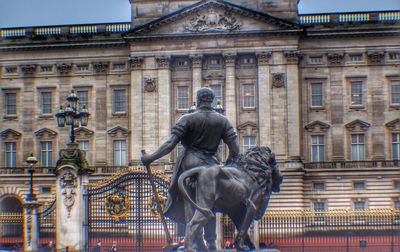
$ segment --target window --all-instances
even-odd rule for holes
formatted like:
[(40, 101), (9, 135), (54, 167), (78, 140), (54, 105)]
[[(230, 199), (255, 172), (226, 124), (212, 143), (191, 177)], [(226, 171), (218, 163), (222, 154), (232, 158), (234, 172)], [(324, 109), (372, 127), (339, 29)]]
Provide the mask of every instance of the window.
[(365, 190), (365, 182), (361, 181), (355, 181), (353, 184), (354, 191), (355, 190)]
[(5, 114), (9, 116), (12, 115), (16, 115), (17, 110), (16, 109), (16, 93), (5, 93)]
[(358, 62), (363, 60), (363, 55), (361, 54), (354, 54), (350, 55), (350, 60), (354, 62)]
[(40, 144), (41, 149), (40, 162), (41, 166), (47, 166), (45, 167), (52, 166), (52, 142), (46, 141), (41, 141)]
[(396, 105), (400, 105), (400, 80), (392, 80), (391, 83), (391, 104)]
[(114, 90), (114, 113), (125, 113), (126, 111), (126, 91), (124, 90)]
[(41, 73), (52, 72), (53, 68), (53, 66), (42, 66), (41, 65), (40, 70)]
[(15, 167), (16, 165), (16, 143), (14, 142), (5, 142), (5, 166), (8, 167)]
[(354, 209), (357, 210), (365, 210), (366, 208), (366, 201), (360, 200), (362, 201), (355, 201), (354, 204)]
[(213, 90), (214, 94), (215, 98), (214, 96), (214, 101), (213, 101), (212, 105), (213, 107), (218, 103), (216, 102), (220, 101), (222, 105), (223, 102), (222, 99), (222, 86), (219, 84), (213, 84), (215, 85), (210, 85), (209, 88)]
[(396, 52), (391, 52), (387, 54), (389, 55), (388, 56), (389, 60), (400, 60), (400, 53)]
[(313, 189), (318, 191), (325, 190), (325, 186), (324, 182), (316, 182), (314, 183), (313, 184)]
[(392, 145), (393, 159), (395, 160), (399, 160), (400, 158), (400, 133), (393, 133), (392, 136)]
[(177, 109), (188, 109), (189, 107), (189, 87), (187, 86), (178, 86), (177, 89)]
[(310, 56), (309, 59), (309, 64), (321, 64), (323, 63), (323, 59), (322, 56)]
[(255, 106), (255, 85), (251, 84), (246, 84), (244, 85), (243, 86), (243, 108), (254, 108)]
[(113, 70), (120, 71), (122, 71), (126, 70), (126, 64), (124, 63), (114, 63), (113, 66)]
[(314, 202), (314, 211), (318, 212), (321, 211), (325, 211), (325, 202)]
[(77, 91), (76, 94), (79, 99), (78, 102), (79, 107), (82, 108), (84, 104), (85, 105), (87, 109), (88, 107), (88, 91)]
[(351, 82), (351, 105), (355, 105), (355, 106), (359, 105), (363, 105), (363, 86), (361, 81), (353, 81), (355, 82)]
[(126, 166), (126, 141), (124, 140), (117, 140), (115, 141), (114, 142), (114, 165), (119, 166)]
[(394, 184), (394, 189), (400, 189), (400, 181), (395, 181)]
[(312, 135), (311, 138), (311, 161), (314, 162), (320, 162), (325, 160), (324, 153), (325, 155), (324, 136), (322, 135)]
[(41, 194), (51, 194), (51, 187), (41, 187)]
[(221, 60), (219, 59), (211, 59), (210, 61), (210, 65), (217, 66), (221, 64)]
[(77, 65), (77, 71), (81, 72), (88, 71), (89, 71), (89, 65), (87, 64), (79, 64), (81, 65)]
[(89, 162), (89, 141), (78, 141), (79, 148), (80, 150), (84, 150), (85, 152), (85, 156), (87, 161)]
[(42, 114), (51, 114), (52, 112), (52, 96), (51, 92), (41, 92), (41, 110)]
[(256, 144), (256, 137), (254, 136), (244, 136), (243, 139), (243, 153), (245, 152), (252, 147), (254, 147)]
[(323, 85), (323, 84), (319, 82), (317, 83), (311, 83), (311, 106), (314, 107), (323, 107), (324, 105)]
[(351, 160), (357, 161), (358, 160), (365, 160), (365, 138), (364, 134), (352, 134), (351, 137)]
[(250, 57), (246, 57), (242, 59), (242, 63), (245, 64), (254, 64), (255, 61), (254, 58)]

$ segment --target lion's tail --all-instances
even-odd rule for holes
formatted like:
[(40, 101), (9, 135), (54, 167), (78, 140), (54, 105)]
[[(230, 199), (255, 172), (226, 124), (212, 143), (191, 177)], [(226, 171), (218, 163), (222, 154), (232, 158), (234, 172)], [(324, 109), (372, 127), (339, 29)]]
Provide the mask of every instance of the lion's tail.
[(214, 218), (215, 216), (213, 212), (209, 209), (200, 207), (199, 205), (194, 202), (188, 193), (184, 184), (185, 179), (192, 176), (197, 175), (202, 171), (203, 171), (204, 167), (197, 167), (184, 172), (180, 176), (178, 180), (178, 186), (180, 191), (183, 196), (183, 198), (189, 202), (194, 208), (198, 210), (204, 215), (208, 218)]

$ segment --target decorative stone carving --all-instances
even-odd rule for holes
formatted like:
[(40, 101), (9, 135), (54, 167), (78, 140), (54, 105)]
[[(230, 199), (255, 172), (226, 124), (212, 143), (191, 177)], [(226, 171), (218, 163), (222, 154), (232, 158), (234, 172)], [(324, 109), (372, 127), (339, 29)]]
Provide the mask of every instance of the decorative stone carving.
[(129, 61), (131, 66), (131, 70), (135, 70), (142, 69), (143, 65), (144, 57), (140, 56), (134, 56), (136, 57), (131, 57)]
[(368, 123), (361, 120), (357, 119), (345, 125), (345, 126), (349, 131), (354, 132), (364, 132), (368, 130), (371, 125)]
[(75, 202), (75, 196), (76, 194), (75, 189), (77, 186), (77, 178), (72, 172), (67, 170), (61, 177), (60, 182), (60, 186), (62, 190), (63, 200), (63, 202), (67, 209), (68, 215), (68, 219), (70, 216), (71, 209)]
[(1, 138), (7, 140), (18, 140), (20, 138), (21, 134), (21, 133), (10, 128), (5, 130), (0, 133)]
[(147, 92), (152, 92), (156, 91), (157, 86), (156, 83), (156, 78), (146, 77), (144, 79), (144, 91)]
[(10, 67), (5, 67), (5, 73), (8, 74), (16, 74), (17, 72), (17, 67), (15, 66), (8, 66)]
[(305, 129), (309, 132), (326, 132), (330, 127), (330, 125), (323, 122), (317, 120), (305, 126)]
[(124, 128), (120, 126), (117, 126), (109, 130), (108, 131), (107, 133), (112, 137), (121, 137), (125, 138), (129, 136), (130, 132), (129, 130)]
[(76, 170), (81, 174), (93, 172), (94, 170), (93, 168), (89, 168), (88, 163), (85, 156), (85, 151), (79, 149), (77, 144), (68, 144), (68, 148), (60, 150), (59, 154), (59, 158), (56, 164), (57, 168), (62, 166), (65, 165), (69, 165), (75, 167)]
[(160, 57), (156, 57), (157, 67), (161, 69), (168, 69), (170, 66), (170, 57), (168, 56), (158, 56)]
[(243, 123), (238, 126), (237, 128), (240, 133), (245, 136), (250, 136), (257, 135), (258, 133), (258, 127), (256, 123), (250, 122), (249, 121), (244, 123)]
[(107, 71), (109, 64), (108, 62), (95, 62), (94, 64), (93, 62), (93, 67), (96, 73), (105, 73)]
[(285, 74), (283, 73), (272, 73), (272, 86), (278, 88), (284, 87), (285, 85)]
[(391, 121), (385, 124), (386, 127), (392, 131), (399, 130), (400, 130), (400, 118), (398, 118), (396, 119)]
[(285, 52), (284, 53), (284, 57), (285, 55), (288, 64), (298, 64), (300, 59), (302, 58), (302, 56), (300, 52), (298, 51), (287, 51)]
[(367, 54), (369, 63), (374, 64), (379, 64), (383, 62), (384, 56), (384, 52), (382, 51), (369, 51)]
[(43, 128), (39, 130), (35, 132), (34, 131), (35, 136), (42, 139), (47, 138), (47, 139), (50, 138), (55, 138), (57, 136), (57, 132), (54, 131), (50, 129), (47, 128)]
[(33, 64), (29, 64), (27, 65), (21, 65), (20, 68), (24, 75), (33, 75), (35, 73), (36, 69), (37, 66)]
[(80, 127), (74, 130), (74, 132), (75, 136), (78, 138), (90, 138), (94, 133), (95, 132), (84, 127)]
[(268, 65), (272, 55), (272, 52), (268, 51), (269, 52), (261, 52), (256, 54), (258, 60), (258, 64), (261, 65)]
[(57, 67), (59, 73), (63, 75), (66, 74), (67, 74), (71, 71), (72, 67), (72, 64), (71, 64), (61, 63), (63, 64), (59, 64), (55, 67)]
[(130, 205), (129, 199), (126, 194), (119, 189), (117, 189), (117, 191), (113, 194), (109, 196), (105, 199), (105, 206), (108, 214), (117, 222), (121, 219), (123, 218), (129, 213)]
[(241, 25), (236, 18), (232, 16), (231, 12), (219, 13), (213, 9), (208, 9), (207, 13), (201, 14), (197, 14), (197, 16), (189, 21), (189, 23), (184, 25), (184, 30), (192, 32), (226, 32), (237, 31), (241, 29)]
[(223, 55), (225, 59), (225, 62), (226, 66), (233, 67), (235, 66), (235, 62), (236, 58), (237, 55), (234, 53), (226, 53)]
[(201, 68), (202, 67), (202, 63), (203, 55), (199, 55), (195, 54), (197, 55), (190, 55), (190, 58), (192, 62), (192, 67), (195, 68), (199, 68), (199, 67)]
[(219, 71), (213, 71), (215, 72), (210, 72), (205, 76), (204, 77), (205, 80), (224, 80), (225, 78), (225, 74)]
[(331, 53), (327, 54), (327, 56), (328, 60), (331, 65), (342, 65), (344, 61), (345, 54), (343, 53)]

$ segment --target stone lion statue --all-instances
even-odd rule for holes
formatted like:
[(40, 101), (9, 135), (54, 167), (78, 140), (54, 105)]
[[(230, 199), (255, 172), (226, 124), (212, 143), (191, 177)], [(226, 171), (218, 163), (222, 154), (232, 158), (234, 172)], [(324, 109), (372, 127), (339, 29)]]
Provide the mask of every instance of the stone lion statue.
[[(214, 212), (221, 212), (227, 214), (236, 226), (238, 233), (235, 239), (235, 247), (239, 250), (247, 250), (255, 248), (250, 239), (247, 232), (253, 220), (258, 220), (262, 218), (267, 208), (271, 193), (280, 191), (280, 185), (283, 179), (274, 155), (268, 147), (259, 147), (258, 146), (249, 149), (235, 160), (225, 166), (203, 166), (191, 169), (181, 174), (178, 181), (179, 189), (184, 199), (188, 201), (194, 207), (195, 211), (194, 215), (190, 222), (186, 224), (185, 245), (185, 251), (195, 251), (195, 238), (202, 234), (203, 228), (210, 218), (214, 218)], [(196, 175), (195, 191), (196, 199), (192, 199), (189, 194), (185, 180)]]

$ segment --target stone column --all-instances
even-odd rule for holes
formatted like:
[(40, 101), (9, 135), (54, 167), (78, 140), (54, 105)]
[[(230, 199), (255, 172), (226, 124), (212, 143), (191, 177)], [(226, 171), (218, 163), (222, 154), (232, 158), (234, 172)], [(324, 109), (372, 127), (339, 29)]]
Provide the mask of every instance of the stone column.
[(271, 143), (272, 138), (271, 135), (271, 92), (270, 73), (270, 69), (269, 62), (273, 52), (261, 52), (257, 53), (258, 65), (258, 101), (259, 115), (258, 113), (259, 123), (260, 146), (267, 146), (272, 148)]
[(40, 205), (37, 201), (36, 199), (33, 201), (27, 201), (27, 202), (23, 204), (24, 212), (24, 251), (29, 252), (35, 252), (40, 250), (38, 250), (39, 238), (39, 234), (40, 230), (39, 226), (38, 209)]
[(223, 55), (225, 59), (226, 71), (225, 95), (225, 110), (226, 115), (232, 124), (235, 129), (236, 129), (237, 125), (237, 110), (236, 95), (236, 91), (235, 78), (236, 80), (235, 71), (235, 66), (236, 54), (231, 53), (227, 53)]
[(64, 249), (68, 248), (68, 251), (85, 251), (87, 248), (87, 238), (84, 226), (86, 213), (88, 211), (83, 194), (87, 185), (88, 177), (88, 173), (94, 172), (89, 169), (85, 156), (85, 152), (80, 150), (79, 149), (77, 144), (68, 144), (68, 148), (60, 151), (60, 156), (57, 162), (57, 167), (56, 172), (57, 176), (56, 181), (56, 195), (57, 199), (56, 204), (57, 217), (56, 222), (56, 249)]
[(192, 61), (192, 83), (193, 81), (192, 87), (193, 97), (193, 101), (196, 101), (196, 98), (197, 90), (201, 88), (202, 86), (202, 63), (203, 55), (191, 55), (190, 57)]
[(286, 74), (287, 78), (286, 82), (287, 98), (287, 110), (288, 112), (287, 117), (288, 151), (288, 158), (291, 160), (296, 161), (300, 160), (301, 152), (300, 153), (301, 139), (301, 119), (300, 92), (299, 67), (299, 61), (301, 54), (297, 51), (289, 51), (284, 53), (287, 63), (287, 69)]
[(158, 142), (158, 146), (163, 143), (168, 139), (170, 135), (171, 125), (171, 90), (172, 86), (171, 83), (170, 60), (170, 56), (162, 56), (160, 57), (156, 57), (156, 61), (158, 70), (158, 114), (159, 122), (158, 129), (159, 135)]
[(222, 213), (216, 213), (216, 243), (217, 251), (218, 251), (222, 250), (224, 245), (223, 242), (223, 235), (222, 218), (223, 217)]
[(130, 61), (131, 65), (131, 93), (130, 97), (131, 103), (131, 115), (129, 116), (130, 120), (131, 138), (131, 157), (133, 162), (139, 162), (140, 158), (140, 152), (143, 148), (143, 140), (142, 136), (143, 132), (143, 119), (142, 115), (143, 111), (143, 74), (142, 70), (144, 57), (131, 57)]

